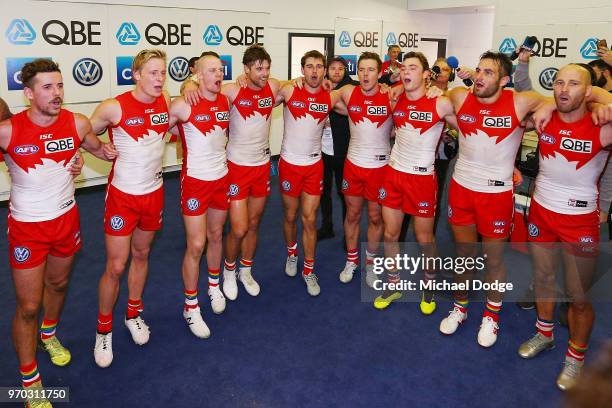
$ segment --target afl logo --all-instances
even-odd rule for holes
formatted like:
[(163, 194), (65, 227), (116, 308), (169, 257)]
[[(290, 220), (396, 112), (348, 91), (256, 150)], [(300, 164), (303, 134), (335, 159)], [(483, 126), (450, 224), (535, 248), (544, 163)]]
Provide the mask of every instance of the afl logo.
[(300, 108), (305, 108), (305, 103), (300, 101), (292, 101), (291, 104), (293, 107)]
[(124, 226), (124, 221), (122, 217), (117, 215), (113, 216), (112, 216), (109, 222), (110, 228), (116, 231), (117, 231), (121, 230)]
[(237, 184), (230, 184), (229, 189), (229, 195), (233, 197), (233, 196), (237, 196), (239, 192), (239, 188)]
[(289, 181), (285, 180), (282, 183), (282, 189), (285, 191), (290, 191), (291, 189), (291, 183)]
[(553, 89), (553, 86), (558, 70), (559, 69), (552, 67), (544, 69), (539, 76), (539, 83), (541, 87), (549, 91)]
[(547, 144), (555, 144), (556, 140), (554, 137), (548, 134), (542, 133), (544, 134), (540, 135), (540, 141)]
[(206, 122), (210, 121), (211, 118), (210, 115), (204, 114), (197, 114), (199, 115), (195, 115), (194, 118), (196, 122)]
[(30, 258), (31, 252), (28, 247), (23, 247), (19, 246), (21, 247), (15, 247), (13, 251), (13, 255), (15, 260), (19, 263), (23, 263), (27, 261)]
[(145, 122), (144, 118), (140, 117), (133, 117), (125, 120), (125, 122), (124, 122), (126, 126), (141, 126), (145, 124)]
[(460, 120), (463, 122), (470, 123), (474, 123), (476, 122), (476, 118), (470, 115), (464, 114), (463, 114), (459, 116), (459, 120)]
[(83, 58), (76, 62), (73, 68), (73, 76), (76, 82), (84, 86), (92, 86), (96, 84), (101, 80), (103, 72), (101, 66), (95, 59), (89, 58)]
[(536, 237), (539, 235), (539, 231), (538, 227), (534, 224), (533, 223), (529, 223), (528, 226), (528, 233), (530, 237)]
[(21, 145), (14, 148), (14, 153), (18, 155), (29, 155), (37, 153), (39, 151), (39, 147), (35, 145)]
[(345, 179), (343, 179), (342, 182), (342, 190), (347, 190), (349, 188), (349, 184), (347, 180)]
[(379, 191), (379, 198), (380, 200), (384, 200), (385, 199), (387, 194), (385, 189), (384, 188), (380, 188)]
[(247, 99), (242, 99), (238, 101), (238, 105), (241, 106), (252, 106), (252, 101), (251, 101)]
[(187, 207), (190, 211), (194, 211), (198, 209), (200, 205), (199, 200), (195, 198), (191, 198), (187, 200)]

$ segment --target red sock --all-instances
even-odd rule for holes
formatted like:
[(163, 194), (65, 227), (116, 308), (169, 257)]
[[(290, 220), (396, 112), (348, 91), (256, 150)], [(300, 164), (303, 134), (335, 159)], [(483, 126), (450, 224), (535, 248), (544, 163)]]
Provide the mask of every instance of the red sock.
[(136, 300), (130, 299), (129, 298), (126, 314), (127, 319), (130, 319), (138, 317), (141, 311), (142, 313), (143, 310), (143, 305), (141, 299)]
[(293, 243), (287, 245), (287, 256), (297, 256), (297, 242), (293, 242)]
[(570, 357), (582, 362), (585, 358), (585, 354), (589, 346), (586, 344), (583, 345), (569, 340), (568, 344), (568, 348), (566, 353), (566, 357)]
[(240, 267), (243, 268), (248, 268), (252, 267), (253, 263), (253, 260), (246, 260), (248, 259), (241, 258), (240, 263)]
[(305, 259), (304, 262), (303, 276), (304, 275), (306, 276), (310, 274), (314, 271), (314, 263), (315, 263), (314, 259)]
[(536, 324), (537, 331), (543, 335), (549, 338), (553, 336), (554, 323), (553, 321), (549, 321), (538, 318)]
[(101, 334), (106, 334), (112, 331), (112, 322), (113, 318), (112, 313), (107, 315), (103, 315), (103, 314), (99, 312), (98, 317), (97, 332)]
[(501, 309), (502, 303), (503, 302), (493, 302), (488, 299), (487, 300), (486, 307), (484, 313), (483, 312), (483, 317), (490, 317), (496, 322), (500, 321), (499, 320), (499, 313)]
[(358, 259), (359, 259), (358, 254), (358, 249), (349, 249), (351, 250), (347, 250), (347, 261), (356, 264), (357, 266), (359, 262)]
[(236, 267), (236, 262), (228, 262), (228, 261), (226, 258), (224, 261), (224, 268), (229, 271), (235, 271)]

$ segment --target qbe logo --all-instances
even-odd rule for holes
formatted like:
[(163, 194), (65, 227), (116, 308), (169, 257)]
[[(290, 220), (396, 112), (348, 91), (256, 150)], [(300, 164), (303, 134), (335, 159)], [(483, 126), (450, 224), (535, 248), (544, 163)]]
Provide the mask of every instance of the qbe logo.
[(110, 228), (115, 231), (119, 231), (120, 230), (124, 227), (125, 223), (122, 217), (118, 215), (115, 215), (110, 218), (109, 223)]
[(232, 78), (232, 56), (230, 55), (221, 55), (220, 58), (223, 66), (224, 74), (223, 80), (231, 80)]
[(35, 60), (35, 59), (42, 58), (52, 60), (48, 57), (30, 57), (10, 58), (10, 57), (6, 59), (7, 75), (7, 83), (9, 91), (14, 90), (23, 90), (24, 86), (21, 80), (21, 71), (24, 65)]
[(72, 150), (75, 148), (74, 142), (73, 138), (69, 137), (70, 138), (66, 138), (55, 140), (49, 140), (44, 142), (45, 149), (45, 153), (49, 154)]
[(540, 73), (539, 78), (539, 83), (541, 87), (549, 91), (553, 89), (554, 81), (558, 72), (558, 68), (550, 67), (545, 69)]
[(132, 74), (132, 69), (133, 57), (129, 56), (117, 56), (116, 59), (117, 83), (117, 85), (134, 85)]
[(339, 37), (339, 40), (338, 40), (340, 47), (341, 47), (345, 48), (350, 46), (351, 44), (351, 37), (348, 31), (342, 31)]
[(150, 121), (152, 125), (159, 125), (168, 124), (169, 122), (168, 112), (163, 112), (161, 113), (155, 113), (150, 115)]
[(18, 246), (13, 249), (13, 256), (15, 260), (19, 263), (23, 263), (27, 261), (30, 258), (31, 252), (29, 248), (22, 246)]
[(417, 121), (432, 122), (433, 119), (432, 112), (411, 111), (410, 110), (409, 117), (412, 121)]
[(349, 75), (356, 75), (357, 71), (357, 56), (355, 55), (340, 55), (340, 58), (341, 57), (345, 60), (346, 64), (347, 71)]
[(5, 37), (11, 44), (16, 45), (29, 45), (33, 43), (36, 38), (36, 33), (34, 29), (30, 23), (25, 19), (13, 19), (10, 23), (5, 33)]
[(258, 107), (261, 108), (267, 108), (272, 107), (272, 99), (271, 97), (267, 97), (258, 100)]
[(84, 58), (77, 61), (74, 66), (72, 71), (74, 80), (80, 84), (84, 86), (92, 86), (98, 83), (102, 79), (103, 73), (102, 67), (99, 62), (92, 58)]
[(188, 67), (189, 63), (185, 57), (174, 57), (170, 62), (168, 66), (168, 73), (172, 79), (178, 82), (182, 82), (188, 77), (190, 72)]
[(597, 39), (595, 38), (590, 38), (585, 41), (585, 42), (580, 49), (581, 56), (585, 59), (598, 59), (599, 57), (597, 54)]
[(389, 32), (386, 38), (385, 42), (387, 46), (388, 47), (392, 45), (396, 45), (397, 43), (397, 38), (394, 32)]
[(517, 45), (514, 39), (509, 37), (503, 39), (499, 47), (499, 51), (505, 54), (510, 54), (514, 52), (517, 48)]
[(141, 35), (138, 29), (134, 23), (130, 22), (123, 22), (119, 28), (116, 34), (116, 38), (120, 45), (137, 45), (141, 39)]
[(217, 122), (225, 122), (229, 121), (229, 113), (228, 111), (225, 111), (221, 112), (216, 112), (216, 118)]
[(203, 39), (205, 44), (209, 45), (214, 46), (220, 45), (223, 39), (223, 36), (220, 29), (218, 25), (209, 25), (206, 29), (203, 35)]

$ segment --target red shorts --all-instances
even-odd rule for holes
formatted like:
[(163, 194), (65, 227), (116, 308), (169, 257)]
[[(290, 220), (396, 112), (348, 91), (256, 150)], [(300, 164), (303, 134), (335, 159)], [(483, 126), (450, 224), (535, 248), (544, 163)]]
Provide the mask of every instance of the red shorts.
[(295, 165), (285, 161), (281, 158), (279, 161), (279, 173), (281, 193), (294, 197), (299, 197), (302, 191), (311, 195), (321, 195), (323, 188), (323, 164), (322, 159), (311, 165)]
[(37, 222), (23, 222), (15, 220), (9, 214), (8, 224), (9, 257), (11, 267), (15, 269), (27, 269), (36, 267), (46, 261), (48, 255), (59, 257), (69, 257), (74, 255), (81, 247), (79, 211), (76, 205), (66, 213), (52, 220)]
[(599, 242), (599, 215), (597, 210), (587, 214), (573, 215), (556, 213), (543, 207), (532, 198), (530, 205), (528, 220), (528, 238), (529, 242), (548, 243), (559, 242), (573, 244), (571, 247), (576, 249), (575, 253), (596, 253), (597, 245)]
[(229, 207), (229, 195), (228, 190), (229, 186), (228, 177), (227, 175), (217, 180), (210, 181), (197, 179), (189, 176), (181, 176), (181, 206), (183, 215), (192, 216), (202, 215), (210, 208), (221, 210), (227, 210)]
[(342, 185), (342, 191), (343, 195), (364, 197), (366, 200), (378, 202), (379, 196), (381, 192), (385, 171), (385, 166), (378, 168), (364, 168), (354, 164), (346, 158), (344, 166)]
[(437, 203), (436, 199), (437, 193), (437, 181), (435, 173), (430, 175), (418, 175), (399, 171), (387, 165), (382, 188), (379, 197), (379, 202), (383, 206), (394, 209), (398, 209), (405, 213), (421, 217), (430, 218), (434, 217)]
[(164, 203), (164, 191), (163, 186), (156, 190), (150, 193), (142, 195), (133, 195), (122, 192), (110, 183), (107, 188), (104, 223), (106, 234), (116, 236), (126, 236), (131, 234), (136, 227), (144, 231), (156, 231), (161, 228)]
[(449, 190), (448, 207), (448, 215), (449, 223), (460, 226), (475, 225), (479, 234), (486, 237), (493, 238), (507, 238), (510, 234), (513, 219), (514, 205), (513, 190), (497, 193), (486, 193), (473, 191), (462, 186), (453, 179), (451, 179)]
[(250, 197), (267, 197), (270, 193), (270, 162), (259, 166), (246, 166), (235, 164), (228, 160), (229, 192), (230, 200), (233, 201), (241, 200)]

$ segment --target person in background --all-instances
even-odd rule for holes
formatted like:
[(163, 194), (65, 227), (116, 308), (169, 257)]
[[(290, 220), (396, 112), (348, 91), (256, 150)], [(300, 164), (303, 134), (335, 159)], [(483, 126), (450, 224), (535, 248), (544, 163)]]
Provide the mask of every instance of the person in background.
[[(324, 127), (322, 143), (322, 154), (324, 167), (323, 192), (320, 203), (322, 219), (321, 226), (317, 232), (317, 241), (334, 237), (332, 210), (332, 185), (335, 183), (337, 193), (342, 205), (342, 220), (344, 221), (346, 214), (346, 205), (342, 191), (342, 184), (344, 164), (347, 154), (350, 136), (348, 117), (337, 113), (332, 110)], [(329, 59), (327, 77), (331, 82), (334, 90), (338, 89), (347, 84), (358, 85), (357, 81), (352, 80), (348, 73), (346, 62), (342, 57), (336, 56)]]

